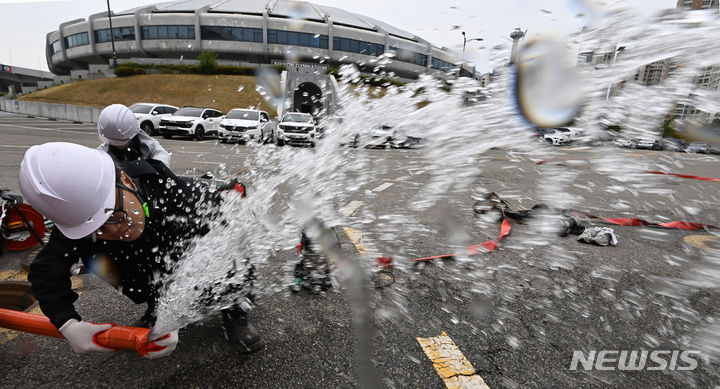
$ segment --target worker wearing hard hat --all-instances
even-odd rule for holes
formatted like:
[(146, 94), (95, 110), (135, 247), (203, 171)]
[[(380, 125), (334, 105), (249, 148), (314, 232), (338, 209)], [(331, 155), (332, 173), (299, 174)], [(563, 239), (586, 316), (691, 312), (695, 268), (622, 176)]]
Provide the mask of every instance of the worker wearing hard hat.
[(141, 159), (153, 159), (162, 162), (170, 168), (171, 156), (161, 145), (158, 141), (140, 129), (139, 123), (130, 109), (121, 104), (113, 104), (103, 109), (100, 113), (97, 126), (99, 135), (105, 142), (97, 149), (107, 152), (117, 162)]
[[(107, 153), (74, 144), (57, 142), (32, 147), (26, 152), (20, 168), (19, 180), (21, 189), (28, 203), (54, 222), (55, 227), (48, 242), (31, 264), (28, 278), (32, 285), (32, 290), (43, 312), (67, 339), (73, 350), (80, 353), (114, 351), (94, 343), (94, 336), (111, 326), (83, 321), (73, 305), (78, 296), (70, 287), (71, 266), (81, 260), (88, 269), (104, 267), (103, 276), (136, 304), (148, 302), (148, 313), (154, 313), (158, 285), (171, 270), (193, 238), (208, 233), (210, 222), (217, 216), (221, 197), (189, 178), (176, 176), (163, 164), (153, 160), (139, 160), (126, 163), (120, 171)], [(259, 334), (247, 320), (248, 305), (244, 302), (252, 283), (252, 266), (245, 261), (245, 273), (239, 272), (237, 293), (232, 296), (235, 306), (222, 312), (226, 331), (231, 342), (243, 351), (255, 351), (261, 347)], [(154, 342), (162, 349), (144, 356), (155, 358), (169, 354), (177, 344), (179, 334), (175, 331)], [(154, 317), (145, 317), (151, 327), (154, 323)]]

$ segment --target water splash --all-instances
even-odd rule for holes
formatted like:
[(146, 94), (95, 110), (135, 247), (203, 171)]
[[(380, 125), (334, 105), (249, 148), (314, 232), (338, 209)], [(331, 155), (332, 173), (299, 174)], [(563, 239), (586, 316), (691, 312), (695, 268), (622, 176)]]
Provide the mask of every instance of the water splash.
[[(201, 299), (204, 288), (194, 289), (195, 284), (222, 290), (247, 275), (247, 268), (238, 267), (237, 257), (258, 268), (271, 266), (269, 258), (294, 250), (300, 229), (311, 220), (320, 220), (327, 226), (344, 225), (372, 232), (377, 252), (395, 257), (395, 282), (386, 288), (386, 298), (370, 295), (377, 321), (396, 323), (416, 320), (409, 301), (430, 274), (437, 283), (432, 289), (466, 303), (483, 324), (462, 322), (463, 312), (448, 312), (449, 322), (500, 337), (504, 347), (522, 350), (535, 340), (565, 350), (604, 347), (602, 340), (617, 335), (619, 324), (658, 318), (656, 323), (644, 323), (630, 332), (646, 347), (669, 346), (702, 350), (709, 363), (718, 358), (717, 311), (710, 309), (701, 291), (716, 297), (719, 277), (717, 254), (703, 254), (688, 276), (671, 276), (668, 270), (644, 272), (660, 266), (691, 266), (687, 257), (646, 258), (625, 252), (626, 258), (612, 252), (600, 263), (587, 263), (584, 249), (562, 244), (556, 235), (561, 215), (554, 210), (583, 207), (595, 212), (633, 212), (634, 216), (650, 219), (695, 216), (710, 224), (718, 222), (717, 212), (708, 212), (719, 200), (715, 193), (695, 193), (696, 201), (688, 205), (683, 198), (700, 187), (679, 190), (669, 178), (644, 175), (647, 170), (675, 170), (684, 163), (678, 155), (668, 154), (656, 159), (639, 159), (607, 144), (615, 136), (602, 125), (621, 123), (626, 137), (655, 136), (677, 100), (695, 104), (714, 94), (696, 88), (693, 77), (720, 58), (715, 19), (696, 13), (670, 13), (638, 26), (638, 16), (623, 4), (611, 3), (601, 10), (592, 10), (593, 25), (568, 39), (579, 51), (614, 52), (620, 44), (627, 48), (606, 67), (579, 63), (574, 81), (582, 84), (581, 110), (566, 110), (565, 102), (579, 98), (562, 93), (559, 106), (541, 96), (552, 96), (551, 86), (526, 75), (533, 92), (522, 96), (523, 113), (516, 110), (515, 70), (505, 66), (510, 48), (506, 45), (493, 48), (494, 80), (482, 88), (474, 79), (424, 76), (405, 86), (387, 86), (384, 97), (373, 99), (356, 66), (342, 66), (339, 96), (342, 121), (327, 119), (325, 135), (313, 149), (249, 145), (249, 157), (225, 168), (231, 172), (250, 166), (241, 179), (250, 184), (251, 195), (244, 199), (230, 198), (223, 206), (224, 221), (213, 225), (214, 232), (193, 242), (159, 308), (158, 327), (169, 329), (192, 322), (235, 302), (234, 295), (210, 292), (211, 301)], [(471, 206), (455, 199), (481, 197), (493, 191), (509, 201), (543, 203), (549, 207), (513, 230), (513, 240), (503, 244), (512, 257), (492, 254), (482, 257), (459, 255), (455, 263), (415, 265), (406, 260), (426, 255), (407, 243), (438, 235), (437, 226), (424, 218), (442, 206), (448, 216), (440, 223), (450, 239), (438, 245), (438, 252), (462, 252), (469, 239), (496, 238), (498, 217), (472, 218)], [(424, 136), (424, 150), (399, 167), (382, 163), (374, 152), (337, 147), (355, 134), (371, 131), (380, 124)], [(424, 171), (428, 180), (398, 208), (379, 212), (369, 205), (358, 210), (351, 222), (337, 211), (361, 193), (368, 204), (378, 195), (364, 188), (375, 178), (395, 170)], [(532, 138), (527, 119), (553, 117), (560, 107), (583, 130), (576, 146), (587, 146), (587, 157), (569, 161), (565, 149), (548, 147)], [(678, 64), (676, 70), (656, 85), (644, 86), (633, 81), (638, 68), (651, 62), (667, 60)], [(287, 273), (259, 276), (256, 286), (260, 300), (288, 292)], [(281, 99), (276, 75), (258, 75), (259, 90), (271, 99)], [(661, 244), (668, 239), (669, 231), (649, 230), (636, 238)], [(377, 270), (369, 259), (356, 269), (368, 281)], [(570, 387), (593, 377), (553, 377)], [(467, 103), (467, 94), (480, 88), (482, 97)], [(677, 376), (681, 382), (694, 382), (692, 372)], [(619, 385), (629, 378), (620, 374), (610, 381)], [(583, 324), (582, 329), (568, 327), (567, 321)], [(561, 163), (537, 165), (535, 161), (556, 161)], [(505, 160), (501, 169), (490, 168)]]

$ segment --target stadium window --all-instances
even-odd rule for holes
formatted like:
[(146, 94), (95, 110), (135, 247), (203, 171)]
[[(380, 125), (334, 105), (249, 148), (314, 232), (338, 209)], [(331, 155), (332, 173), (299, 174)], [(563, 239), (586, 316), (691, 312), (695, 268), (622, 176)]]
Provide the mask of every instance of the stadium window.
[(178, 26), (167, 26), (167, 30), (168, 38), (171, 39), (177, 39), (178, 35)]
[[(144, 39), (195, 39), (194, 26), (182, 25), (155, 25), (151, 26), (141, 26), (141, 38)], [(133, 32), (133, 40), (134, 38), (134, 30)]]
[(53, 42), (51, 46), (52, 48), (52, 53), (55, 54), (61, 51), (63, 49), (59, 40), (57, 40)]
[(135, 40), (135, 36), (134, 27), (123, 27), (121, 31), (122, 39), (123, 40)]
[[(285, 44), (298, 46), (327, 48), (328, 39), (327, 35), (321, 35), (316, 37), (315, 34), (299, 32), (278, 30), (268, 29), (268, 43), (275, 44)], [(262, 36), (262, 30), (257, 29), (254, 34), (256, 38), (261, 38)], [(256, 41), (261, 42), (263, 41), (259, 39)]]
[(300, 33), (298, 37), (299, 38), (298, 45), (308, 47), (310, 47), (310, 34), (304, 33)]
[(245, 41), (252, 42), (253, 40), (253, 30), (245, 28), (243, 28), (242, 31), (242, 40)]
[(89, 37), (87, 31), (82, 33), (74, 34), (69, 36), (65, 38), (65, 47), (70, 48), (89, 44)]
[(201, 26), (201, 35), (203, 40), (220, 40), (235, 41), (262, 42), (262, 29), (232, 27), (210, 26)]
[(296, 32), (289, 32), (287, 33), (288, 37), (288, 44), (297, 46), (299, 43), (298, 33)]

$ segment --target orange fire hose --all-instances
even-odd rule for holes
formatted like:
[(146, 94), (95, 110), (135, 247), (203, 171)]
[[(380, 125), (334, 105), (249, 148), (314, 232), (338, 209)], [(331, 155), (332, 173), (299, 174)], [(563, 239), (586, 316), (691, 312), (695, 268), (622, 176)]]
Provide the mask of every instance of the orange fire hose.
[[(113, 327), (96, 335), (95, 339), (99, 345), (110, 348), (117, 349), (127, 349), (134, 350), (143, 355), (149, 351), (154, 351), (156, 346), (148, 342), (148, 334), (150, 330), (145, 328), (118, 326), (113, 324)], [(46, 316), (44, 316), (0, 308), (0, 327), (36, 334), (60, 338), (64, 338)]]

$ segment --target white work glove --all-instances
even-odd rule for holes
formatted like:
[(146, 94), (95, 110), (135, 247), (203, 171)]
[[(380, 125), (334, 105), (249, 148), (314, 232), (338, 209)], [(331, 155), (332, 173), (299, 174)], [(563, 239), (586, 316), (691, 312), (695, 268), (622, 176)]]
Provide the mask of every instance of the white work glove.
[(95, 335), (112, 327), (112, 324), (96, 324), (83, 321), (79, 321), (75, 319), (69, 319), (59, 328), (59, 332), (68, 340), (74, 352), (79, 353), (93, 353), (112, 352), (116, 350), (101, 346), (95, 340)]
[(161, 358), (171, 354), (176, 347), (179, 340), (178, 329), (169, 333), (159, 337), (154, 340), (150, 341), (149, 350), (153, 350), (142, 354), (143, 358), (154, 359)]

